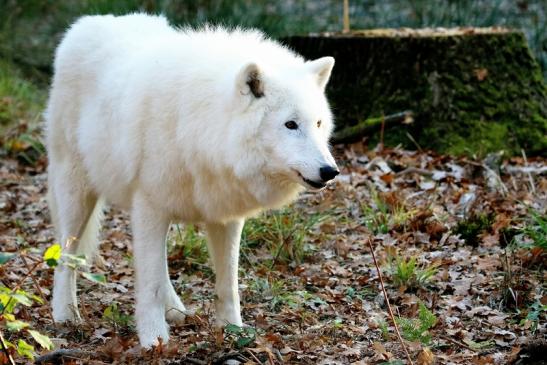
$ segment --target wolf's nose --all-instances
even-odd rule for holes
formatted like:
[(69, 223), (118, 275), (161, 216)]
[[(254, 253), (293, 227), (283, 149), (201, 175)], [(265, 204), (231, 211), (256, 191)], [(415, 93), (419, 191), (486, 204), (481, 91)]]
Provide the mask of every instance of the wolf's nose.
[(320, 176), (323, 181), (326, 182), (331, 180), (339, 174), (339, 170), (335, 167), (329, 166), (324, 166), (320, 168)]

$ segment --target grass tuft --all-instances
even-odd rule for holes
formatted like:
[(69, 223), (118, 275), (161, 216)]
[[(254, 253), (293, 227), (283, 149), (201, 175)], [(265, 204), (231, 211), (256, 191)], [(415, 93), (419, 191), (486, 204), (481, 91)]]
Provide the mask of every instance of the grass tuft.
[(490, 214), (476, 214), (478, 215), (473, 215), (466, 219), (459, 222), (458, 223), (455, 229), (455, 233), (460, 235), (462, 239), (464, 239), (466, 243), (473, 246), (477, 246), (479, 243), (479, 235), (484, 232), (490, 229), (494, 221), (494, 215)]
[(430, 344), (432, 337), (428, 330), (434, 327), (437, 322), (437, 318), (423, 303), (419, 303), (418, 317), (410, 319), (408, 318), (400, 317), (395, 320), (400, 327), (402, 332), (402, 336), (409, 341), (422, 343), (424, 345)]
[(413, 290), (426, 287), (431, 281), (433, 277), (437, 272), (437, 265), (424, 265), (426, 264), (418, 265), (416, 257), (404, 258), (398, 255), (394, 257), (390, 257), (390, 270), (393, 283), (396, 287)]
[(265, 213), (258, 218), (248, 220), (245, 225), (242, 236), (242, 251), (263, 246), (268, 249), (272, 257), (271, 266), (277, 263), (289, 263), (293, 262), (297, 264), (301, 263), (309, 253), (313, 251), (313, 246), (305, 240), (309, 237), (309, 231), (325, 219), (325, 216), (318, 214), (309, 216), (305, 216), (293, 209), (288, 208), (278, 211)]

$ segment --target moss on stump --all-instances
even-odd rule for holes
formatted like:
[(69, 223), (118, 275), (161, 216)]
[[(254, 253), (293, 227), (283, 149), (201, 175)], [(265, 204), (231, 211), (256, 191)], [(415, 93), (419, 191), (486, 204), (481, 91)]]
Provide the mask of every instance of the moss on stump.
[(440, 152), (458, 154), (485, 153), (503, 149), (512, 154), (520, 153), (521, 147), (534, 156), (547, 153), (547, 91), (539, 66), (531, 54), (523, 34), (519, 32), (500, 28), (465, 28), (461, 29), (391, 30), (376, 30), (339, 34), (323, 34), (289, 37), (282, 41), (309, 59), (329, 55), (336, 57), (336, 65), (327, 91), (337, 118), (337, 128), (348, 127), (366, 119), (412, 110), (416, 121), (410, 125), (399, 125), (385, 132), (385, 144), (413, 146), (407, 132), (424, 148), (430, 148)]

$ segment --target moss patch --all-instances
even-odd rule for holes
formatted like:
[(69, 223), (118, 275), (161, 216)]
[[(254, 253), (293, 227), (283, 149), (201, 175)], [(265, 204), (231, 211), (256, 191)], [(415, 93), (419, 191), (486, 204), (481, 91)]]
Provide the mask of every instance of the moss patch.
[[(285, 40), (291, 47), (309, 58), (330, 55), (336, 57), (336, 65), (328, 91), (337, 118), (338, 128), (372, 117), (410, 110), (415, 112), (415, 124), (390, 129), (385, 135), (385, 144), (413, 146), (407, 134), (411, 135), (422, 148), (430, 148), (442, 152), (461, 154), (482, 154), (502, 149), (511, 154), (518, 154), (522, 148), (532, 155), (544, 154), (547, 150), (547, 92), (539, 66), (532, 56), (522, 33), (513, 31), (498, 32), (480, 32), (439, 36), (415, 36), (411, 33), (399, 36), (375, 34), (365, 36), (339, 35), (300, 37), (292, 37)], [(370, 140), (378, 139), (373, 134)]]
[(466, 243), (473, 246), (477, 246), (479, 242), (479, 235), (484, 232), (490, 229), (494, 221), (494, 215), (478, 214), (480, 215), (473, 215), (466, 219), (459, 222), (455, 229), (455, 233), (460, 235), (462, 239), (464, 239)]

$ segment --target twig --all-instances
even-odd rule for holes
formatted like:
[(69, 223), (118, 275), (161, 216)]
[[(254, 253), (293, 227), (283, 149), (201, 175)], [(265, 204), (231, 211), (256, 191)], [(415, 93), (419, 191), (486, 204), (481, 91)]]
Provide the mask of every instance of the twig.
[(283, 247), (288, 246), (289, 242), (289, 240), (296, 231), (297, 227), (294, 227), (289, 233), (286, 237), (280, 237), (283, 241), (281, 245), (280, 245), (272, 262), (269, 268), (271, 271), (277, 263), (277, 262), (281, 254)]
[[(535, 185), (532, 177), (530, 172), (527, 173), (528, 176), (532, 192), (535, 196), (536, 192)], [(524, 150), (525, 149), (521, 149), (521, 152), (525, 163), (525, 167), (528, 167), (528, 163), (526, 154)]]
[[(262, 365), (262, 362), (248, 349), (246, 349), (246, 351), (258, 364)], [(268, 357), (270, 359), (270, 363), (271, 363), (271, 359)]]
[(507, 166), (503, 168), (506, 172), (510, 174), (517, 173), (524, 173), (537, 175), (541, 175), (547, 173), (547, 166), (536, 167), (532, 166), (527, 166), (523, 167), (517, 166)]
[(3, 333), (0, 329), (0, 341), (2, 345), (2, 348), (8, 358), (11, 365), (15, 365), (15, 362), (8, 350), (7, 345), (3, 336)]
[(186, 357), (184, 360), (185, 362), (197, 365), (207, 365), (207, 362), (198, 359)]
[(476, 352), (477, 351), (464, 343), (453, 339), (447, 336), (443, 335), (439, 335), (439, 337), (445, 340), (457, 345), (465, 348), (474, 352)]
[(434, 171), (413, 167), (409, 167), (405, 169), (396, 173), (397, 176), (411, 173), (415, 173), (423, 175), (428, 177), (432, 177), (434, 175)]
[(274, 347), (273, 351), (276, 358), (279, 363), (284, 364), (284, 360), (283, 357), (280, 352), (279, 349), (275, 348)]
[[(494, 177), (495, 181), (495, 184), (497, 184), (500, 188), (502, 195), (505, 196), (507, 195), (509, 191), (503, 182), (499, 174), (487, 165), (483, 163), (482, 167), (486, 172), (487, 185), (489, 182), (489, 175)], [(489, 188), (493, 190), (498, 190), (495, 185), (494, 186), (490, 187), (489, 185)]]
[(367, 240), (373, 259), (378, 275), (380, 281), (381, 287), (391, 320), (392, 320), (397, 335), (406, 355), (408, 361), (410, 365), (414, 364), (409, 354), (405, 344), (402, 338), (397, 325), (395, 319), (389, 300), (387, 293), (384, 286), (382, 275), (375, 256), (373, 247), (370, 237)]
[(273, 269), (277, 262), (281, 254), (283, 247), (287, 244), (287, 240), (286, 242), (285, 238), (277, 250), (276, 255), (275, 255), (269, 268), (271, 270)]
[(399, 124), (408, 124), (413, 122), (413, 111), (404, 111), (399, 113), (366, 119), (358, 122), (356, 125), (346, 127), (336, 132), (331, 138), (331, 142), (335, 144), (340, 143), (350, 143), (358, 141), (366, 134), (378, 131), (384, 123), (384, 128), (389, 128)]
[[(40, 286), (33, 275), (31, 278), (38, 292), (40, 297), (45, 304), (46, 300)], [(48, 313), (49, 314), (54, 326), (56, 326), (56, 324), (53, 318), (53, 314), (52, 313), (50, 305), (46, 305)], [(27, 270), (30, 271), (30, 268), (25, 258), (25, 254), (21, 255), (21, 258)]]
[(417, 148), (420, 153), (423, 152), (423, 151), (421, 147), (418, 143), (410, 133), (406, 132), (407, 137), (412, 141)]
[[(12, 290), (11, 288), (11, 293), (15, 293), (20, 288), (23, 283), (32, 273), (42, 262), (41, 260), (34, 265), (18, 283)], [(4, 314), (5, 310), (7, 309), (13, 298), (11, 295), (7, 302), (2, 311), (0, 314)]]
[(60, 363), (62, 363), (63, 358), (81, 359), (86, 357), (93, 358), (99, 353), (95, 352), (86, 351), (78, 349), (59, 349), (54, 351), (53, 351), (38, 357), (35, 360), (35, 364)]

